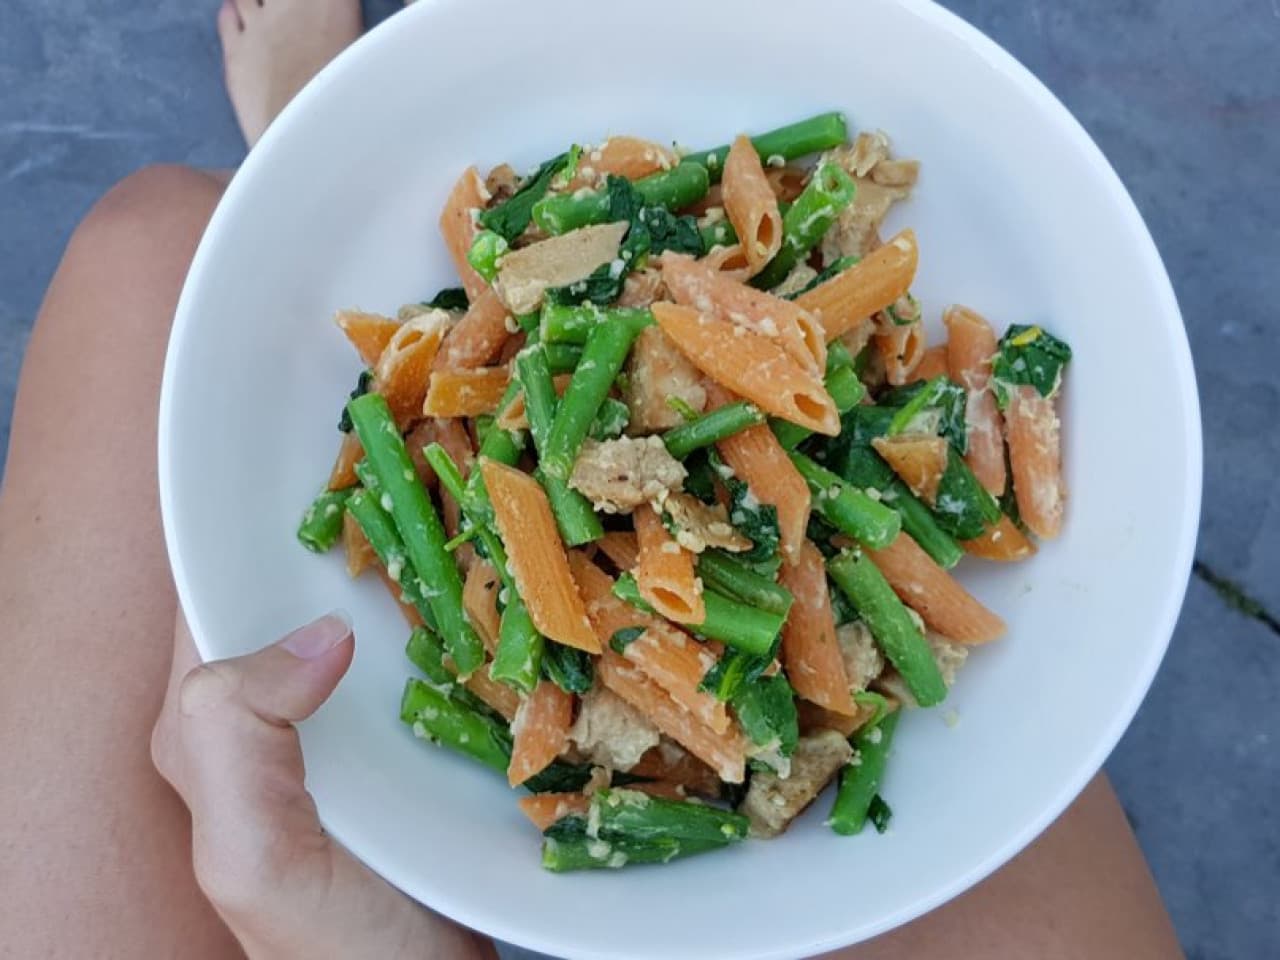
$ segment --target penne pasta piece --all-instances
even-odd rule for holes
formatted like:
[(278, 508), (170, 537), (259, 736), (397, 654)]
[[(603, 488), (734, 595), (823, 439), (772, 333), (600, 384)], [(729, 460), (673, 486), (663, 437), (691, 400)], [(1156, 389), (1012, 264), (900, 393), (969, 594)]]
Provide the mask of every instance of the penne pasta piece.
[(487, 288), (473, 301), (467, 311), (446, 335), (434, 363), (435, 369), (479, 367), (493, 360), (512, 337), (513, 324), (505, 307), (492, 288)]
[(706, 265), (718, 273), (739, 282), (744, 282), (751, 276), (751, 269), (742, 246), (738, 243), (727, 246), (716, 246), (702, 258), (698, 262)]
[(478, 560), (469, 567), (464, 584), (462, 598), (464, 611), (483, 642), (488, 652), (492, 656), (498, 644), (500, 616), (497, 606), (497, 598), (501, 586), (497, 572), (488, 560)]
[(938, 376), (949, 376), (948, 355), (948, 347), (946, 343), (927, 348), (921, 357), (920, 361), (912, 373), (908, 382), (933, 379)]
[[(495, 425), (506, 430), (527, 430), (529, 427), (523, 390), (522, 389), (506, 407), (495, 419)], [(553, 384), (557, 397), (562, 396), (572, 379), (572, 374), (561, 374), (553, 377)]]
[(510, 371), (505, 367), (479, 367), (475, 368), (436, 369), (431, 375), (422, 410), (423, 415), (431, 417), (472, 417), (491, 413), (497, 409), (510, 379)]
[[(453, 419), (435, 419), (428, 421), (429, 430), (426, 434), (426, 443), (437, 442), (442, 446), (456, 465), (464, 478), (468, 477), (474, 461), (474, 450), (470, 436), (462, 421)], [(460, 506), (447, 490), (440, 489), (442, 523), (449, 538), (457, 537), (461, 531), (462, 514)], [(462, 568), (468, 571), (475, 558), (474, 549), (470, 543), (463, 543), (453, 553)], [(416, 432), (410, 436), (422, 436)]]
[(639, 559), (639, 550), (636, 535), (628, 531), (610, 531), (595, 542), (595, 546), (601, 551), (620, 572), (634, 571)]
[(418, 423), (405, 437), (405, 446), (419, 478), (428, 490), (434, 491), (438, 485), (438, 479), (430, 464), (426, 460), (423, 450), (429, 444), (437, 440), (439, 432), (437, 424), (433, 421), (428, 420)]
[(1032, 386), (1016, 385), (1009, 388), (1010, 400), (1003, 414), (1009, 447), (1009, 461), (1019, 514), (1028, 529), (1041, 538), (1050, 539), (1057, 536), (1060, 531), (1065, 505), (1065, 491), (1061, 473), (1060, 422), (1056, 413), (1053, 399), (1044, 397)]
[(481, 471), (494, 511), (497, 526), (508, 554), (508, 563), (522, 598), (537, 629), (548, 638), (590, 653), (600, 653), (601, 645), (587, 617), (587, 612), (574, 580), (548, 500), (542, 488), (532, 476), (492, 460), (481, 459)]
[(356, 464), (364, 457), (364, 451), (353, 430), (344, 434), (326, 486), (330, 491), (347, 489), (356, 485), (359, 481), (354, 469)]
[(1025, 559), (1035, 554), (1036, 548), (1033, 542), (1006, 516), (1002, 516), (999, 522), (987, 530), (979, 537), (968, 540), (960, 541), (962, 547), (968, 553), (988, 560), (1014, 562)]
[(631, 136), (613, 136), (594, 148), (585, 150), (580, 162), (578, 171), (565, 189), (569, 194), (584, 187), (594, 187), (602, 184), (607, 175), (615, 175), (631, 180), (636, 180), (670, 168), (680, 161), (672, 150), (655, 143)]
[(539, 831), (544, 831), (560, 819), (571, 815), (586, 816), (590, 803), (589, 798), (581, 793), (539, 793), (522, 797), (516, 802), (520, 809)]
[(810, 177), (810, 171), (802, 167), (790, 166), (777, 167), (772, 165), (764, 172), (769, 184), (779, 202), (792, 202), (801, 194)]
[(818, 376), (792, 359), (783, 348), (769, 338), (752, 333), (736, 325), (676, 304), (655, 303), (652, 309), (655, 318), (664, 331), (699, 369), (734, 392), (750, 400), (766, 412), (817, 432), (832, 436), (839, 432), (839, 416), (834, 404)]
[(376, 314), (352, 310), (339, 310), (335, 317), (335, 321), (356, 350), (366, 367), (375, 366), (392, 337), (402, 324), (399, 320)]
[(482, 668), (474, 671), (464, 682), (464, 686), (486, 704), (510, 722), (515, 719), (520, 703), (520, 698), (514, 689), (506, 684), (492, 679), (487, 668)]
[(513, 742), (511, 759), (508, 769), (508, 781), (513, 788), (548, 767), (567, 746), (569, 730), (572, 725), (574, 696), (562, 690), (550, 680), (542, 679), (532, 693), (521, 704), (512, 723)]
[(807, 736), (816, 731), (826, 729), (835, 730), (845, 737), (851, 736), (874, 716), (876, 711), (874, 707), (866, 707), (855, 704), (853, 714), (836, 713), (805, 699), (799, 699), (796, 704), (799, 729), (802, 736)]
[(628, 772), (632, 775), (674, 785), (690, 794), (713, 798), (720, 798), (721, 784), (716, 774), (702, 761), (669, 739), (664, 739), (659, 745), (647, 751)]
[(597, 663), (600, 676), (605, 685), (648, 718), (659, 730), (709, 765), (724, 782), (741, 783), (745, 778), (746, 740), (732, 725), (726, 732), (718, 734), (682, 708), (636, 666), (614, 651), (606, 649)]
[(695, 573), (693, 554), (681, 546), (666, 529), (659, 514), (651, 507), (642, 506), (633, 513), (638, 548), (638, 562), (635, 568), (635, 576), (641, 595), (661, 615), (677, 623), (696, 624), (705, 620), (706, 612), (702, 597), (702, 585)]
[(917, 322), (905, 325), (887, 325), (873, 335), (872, 342), (880, 356), (887, 382), (895, 386), (903, 385), (913, 379), (912, 373), (919, 365), (926, 351), (926, 334), (922, 323)]
[(880, 310), (884, 309), (906, 294), (915, 275), (918, 259), (918, 251), (914, 232), (908, 229), (901, 232), (857, 263), (797, 298), (795, 303), (814, 314), (825, 330), (827, 342), (840, 336)]
[(832, 713), (852, 717), (858, 712), (851, 695), (850, 682), (837, 638), (823, 556), (815, 547), (806, 540), (795, 563), (783, 565), (780, 574), (780, 584), (790, 591), (794, 599), (782, 632), (781, 659), (787, 677), (798, 696), (819, 705)]
[(944, 311), (943, 320), (948, 330), (947, 361), (949, 377), (967, 390), (966, 421), (968, 448), (965, 459), (973, 473), (987, 490), (998, 497), (1003, 495), (1007, 482), (1004, 446), (999, 415), (994, 397), (988, 388), (991, 372), (991, 361), (997, 350), (997, 340), (988, 322), (975, 312), (961, 306), (953, 306)]
[(489, 199), (489, 194), (474, 167), (468, 167), (452, 188), (441, 213), (439, 224), (446, 246), (469, 299), (474, 303), (489, 287), (488, 283), (477, 273), (468, 260), (468, 254), (477, 231), (476, 218), (478, 211), (484, 208)]
[[(764, 503), (773, 505), (777, 511), (781, 544), (784, 555), (793, 563), (798, 559), (805, 539), (811, 504), (811, 492), (807, 483), (771, 429), (765, 424), (739, 432), (717, 443), (718, 451), (737, 477), (745, 481), (754, 496)], [(732, 400), (731, 395), (719, 388), (712, 388), (709, 394), (717, 407)]]
[(347, 573), (353, 579), (359, 577), (365, 570), (378, 565), (378, 561), (376, 553), (353, 516), (348, 512), (343, 512), (342, 541)]
[(996, 639), (1006, 631), (1003, 620), (976, 600), (948, 573), (932, 560), (905, 530), (889, 546), (879, 550), (866, 550), (867, 554), (901, 600), (916, 611), (930, 628), (958, 643), (965, 644), (980, 644)]
[(779, 344), (798, 365), (819, 377), (824, 376), (826, 360), (826, 340), (811, 317), (793, 303), (753, 288), (719, 272), (704, 260), (696, 261), (686, 257), (668, 254), (663, 259), (663, 279), (673, 299), (680, 304), (765, 337)]
[(398, 426), (403, 429), (422, 415), (422, 406), (426, 395), (431, 369), (441, 342), (452, 321), (448, 313), (441, 310), (434, 310), (404, 322), (392, 337), (376, 365), (372, 391), (383, 395)]
[(936, 502), (939, 486), (947, 466), (949, 447), (945, 438), (926, 435), (913, 435), (905, 434), (892, 437), (875, 437), (870, 444), (916, 496), (932, 507)]
[(725, 162), (722, 182), (723, 200), (726, 214), (733, 225), (752, 275), (758, 273), (778, 252), (782, 244), (782, 217), (778, 210), (778, 201), (755, 149), (746, 135), (739, 135), (732, 144)]

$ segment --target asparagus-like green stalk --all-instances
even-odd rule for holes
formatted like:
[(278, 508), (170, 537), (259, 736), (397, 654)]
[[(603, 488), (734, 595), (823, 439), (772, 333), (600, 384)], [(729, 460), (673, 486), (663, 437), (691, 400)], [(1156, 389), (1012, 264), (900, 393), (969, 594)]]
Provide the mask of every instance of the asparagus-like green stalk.
[(474, 237), (467, 255), (468, 264), (483, 278), (491, 283), (497, 275), (501, 259), (510, 249), (506, 239), (495, 232), (481, 229)]
[(403, 599), (414, 607), (431, 629), (436, 629), (435, 615), (425, 596), (424, 585), (409, 557), (392, 518), (381, 506), (378, 495), (366, 489), (354, 491), (345, 506), (361, 529), (387, 573), (400, 586)]
[[(778, 158), (785, 162), (842, 145), (848, 140), (847, 125), (843, 114), (836, 112), (820, 114), (767, 132), (750, 139), (762, 161), (767, 164), (778, 163)], [(688, 154), (683, 161), (698, 163), (706, 167), (714, 183), (720, 180), (730, 146), (726, 144), (713, 149)]]
[(297, 538), (305, 548), (316, 553), (323, 553), (332, 548), (341, 534), (344, 506), (352, 491), (348, 490), (333, 491), (325, 490), (320, 493), (307, 508), (297, 530)]
[(857, 835), (865, 826), (872, 803), (877, 794), (900, 714), (895, 712), (886, 716), (877, 724), (862, 728), (850, 739), (856, 751), (855, 758), (857, 762), (848, 764), (842, 772), (837, 795), (828, 823), (835, 832), (842, 835)]
[(677, 459), (683, 459), (695, 450), (712, 445), (725, 438), (753, 426), (764, 422), (764, 415), (757, 407), (747, 401), (735, 401), (703, 414), (696, 419), (670, 429), (663, 436), (663, 441), (669, 453)]
[(785, 618), (788, 614), (794, 598), (788, 590), (772, 580), (758, 573), (729, 554), (720, 550), (708, 549), (697, 557), (696, 571), (706, 587), (738, 602), (776, 614)]
[(406, 646), (406, 656), (428, 679), (431, 685), (445, 692), (463, 706), (505, 726), (505, 720), (469, 690), (457, 682), (456, 677), (445, 663), (443, 646), (437, 636), (425, 628), (419, 627), (413, 630)]
[[(588, 225), (607, 222), (611, 216), (609, 197), (606, 190), (591, 192), (578, 191), (574, 193), (545, 196), (534, 205), (532, 215), (538, 226), (549, 235), (559, 235)], [(667, 171), (662, 171), (635, 181), (633, 185), (645, 206), (656, 206), (674, 210), (690, 205), (705, 195), (710, 187), (706, 169), (695, 163), (685, 162)]]
[(901, 529), (901, 519), (897, 513), (803, 454), (792, 452), (788, 455), (807, 483), (813, 496), (813, 509), (829, 523), (843, 533), (872, 548), (883, 548), (894, 541)]
[(732, 223), (726, 218), (715, 221), (699, 228), (699, 232), (706, 250), (710, 251), (718, 246), (723, 247), (731, 246), (739, 241)]
[(921, 707), (934, 706), (945, 698), (947, 689), (930, 647), (924, 635), (874, 563), (860, 550), (843, 552), (827, 562), (828, 574), (853, 604), (890, 662), (894, 665)]
[(447, 747), (472, 758), (504, 774), (510, 761), (511, 741), (509, 732), (499, 723), (466, 706), (457, 699), (421, 680), (412, 677), (406, 682), (401, 704), (401, 720), (410, 726), (415, 736)]
[(462, 607), (462, 582), (454, 557), (445, 549), (446, 537), (442, 523), (418, 477), (384, 398), (371, 393), (350, 401), (348, 411), (370, 467), (377, 478), (380, 489), (389, 499), (390, 512), (415, 570), (428, 588), (424, 593), (449, 652), (462, 676), (466, 676), (484, 663), (484, 650), (479, 638), (467, 620)]
[[(770, 649), (786, 618), (774, 613), (738, 603), (711, 590), (704, 590), (703, 597), (706, 614), (702, 623), (688, 625), (691, 630), (702, 636), (719, 640), (728, 645), (752, 654), (762, 654)], [(652, 608), (643, 600), (633, 575), (626, 573), (617, 580), (613, 589), (615, 595), (641, 609), (652, 612)]]
[(553, 374), (572, 372), (581, 360), (582, 350), (579, 345), (568, 343), (545, 343), (544, 348), (546, 354), (549, 371)]
[(630, 324), (646, 325), (653, 322), (651, 313), (646, 308), (604, 307), (589, 302), (577, 305), (564, 305), (545, 303), (542, 308), (540, 323), (540, 339), (544, 344), (558, 343), (583, 344), (592, 330), (600, 324), (621, 321)]
[(809, 182), (783, 217), (783, 244), (773, 260), (751, 280), (752, 285), (767, 290), (782, 282), (796, 264), (818, 243), (842, 211), (852, 202), (857, 186), (842, 168), (833, 163), (823, 163), (813, 174)]

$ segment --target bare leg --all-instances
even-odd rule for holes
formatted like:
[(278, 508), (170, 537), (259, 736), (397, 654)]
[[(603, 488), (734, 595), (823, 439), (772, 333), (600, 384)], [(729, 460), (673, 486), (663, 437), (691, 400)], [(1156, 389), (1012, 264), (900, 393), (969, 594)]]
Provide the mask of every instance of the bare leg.
[(194, 249), (223, 187), (210, 176), (179, 168), (153, 168), (135, 175), (108, 193), (76, 231), (44, 301), (27, 353), (16, 402), (7, 472), (0, 498), (0, 610), (4, 610), (0, 680), (0, 753), (6, 760), (0, 783), (0, 874), (8, 879), (0, 905), (0, 928), (14, 956), (227, 956), (237, 948), (199, 892), (191, 874), (189, 824), (184, 807), (151, 767), (148, 736), (165, 687), (176, 606), (160, 529), (156, 488), (156, 408), (164, 349), (177, 297)]

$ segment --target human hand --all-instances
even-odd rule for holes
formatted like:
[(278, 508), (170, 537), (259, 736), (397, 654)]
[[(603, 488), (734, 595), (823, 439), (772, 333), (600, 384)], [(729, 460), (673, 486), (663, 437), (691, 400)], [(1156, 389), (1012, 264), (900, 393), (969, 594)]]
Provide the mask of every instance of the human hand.
[(304, 765), (295, 723), (308, 717), (328, 698), (350, 665), (354, 651), (354, 633), (343, 616), (330, 613), (253, 654), (201, 665), (181, 615), (175, 628), (175, 655), (167, 695), (152, 736), (152, 757), (158, 770), (174, 787), (191, 811), (194, 871), (200, 887), (251, 958), (298, 957), (367, 957), (463, 958), (496, 956), (490, 942), (417, 905), (370, 871), (323, 831), (304, 781)]

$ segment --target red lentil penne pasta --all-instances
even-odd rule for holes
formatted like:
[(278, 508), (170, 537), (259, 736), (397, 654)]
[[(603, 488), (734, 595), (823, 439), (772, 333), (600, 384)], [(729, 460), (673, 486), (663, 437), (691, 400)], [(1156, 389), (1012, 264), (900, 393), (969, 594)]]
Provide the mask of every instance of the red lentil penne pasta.
[(447, 315), (439, 310), (413, 318), (401, 325), (389, 342), (375, 368), (373, 390), (384, 397), (398, 425), (403, 429), (420, 417), (427, 390), (430, 373), (435, 357), (448, 326)]
[(356, 350), (366, 367), (373, 367), (377, 363), (390, 340), (401, 325), (401, 321), (381, 315), (353, 310), (340, 310), (334, 320)]
[[(453, 419), (433, 419), (428, 422), (430, 432), (428, 442), (439, 442), (458, 467), (464, 478), (469, 475), (474, 459), (474, 453), (470, 435), (461, 421)], [(459, 505), (447, 491), (440, 490), (442, 520), (447, 534), (451, 539), (461, 533), (461, 510)], [(469, 568), (475, 557), (474, 548), (468, 543), (464, 543), (454, 551), (454, 555), (464, 570)]]
[(431, 375), (422, 410), (424, 416), (437, 417), (473, 417), (490, 413), (497, 409), (510, 379), (510, 371), (505, 367), (476, 367), (478, 368), (436, 369)]
[(770, 166), (764, 173), (776, 197), (779, 202), (790, 202), (795, 200), (802, 192), (809, 179), (809, 171), (801, 167), (789, 166), (778, 167)]
[(402, 599), (402, 590), (399, 584), (388, 575), (384, 567), (380, 563), (372, 566), (379, 578), (396, 602), (409, 626), (413, 628), (423, 625), (422, 617), (416, 609)]
[(797, 298), (795, 303), (814, 314), (825, 330), (827, 341), (835, 339), (873, 314), (888, 307), (907, 292), (916, 272), (918, 253), (914, 232), (909, 229), (901, 232), (857, 263)]
[(891, 385), (903, 385), (913, 379), (912, 374), (923, 358), (926, 351), (926, 335), (923, 325), (918, 322), (901, 326), (887, 325), (878, 330), (872, 337), (872, 342), (880, 356), (887, 382)]
[(633, 515), (638, 545), (638, 563), (635, 569), (636, 581), (641, 594), (659, 614), (677, 623), (701, 623), (706, 615), (702, 597), (702, 585), (695, 573), (693, 554), (681, 546), (666, 529), (659, 514), (648, 506), (637, 509)]
[(476, 630), (490, 655), (495, 651), (498, 642), (500, 615), (497, 606), (497, 598), (500, 587), (498, 575), (493, 565), (486, 560), (477, 560), (471, 564), (466, 577), (462, 596), (464, 609), (470, 622)]
[(441, 214), (439, 224), (446, 246), (469, 299), (474, 302), (490, 289), (488, 283), (469, 265), (468, 254), (477, 230), (475, 217), (478, 211), (484, 208), (489, 198), (488, 192), (474, 167), (469, 167), (462, 174), (449, 194)]
[(918, 435), (900, 435), (893, 437), (878, 437), (871, 441), (873, 447), (915, 495), (931, 506), (935, 504), (939, 485), (946, 468), (950, 451), (947, 441), (941, 437)]
[(948, 355), (948, 348), (946, 343), (927, 348), (922, 355), (920, 361), (912, 373), (909, 382), (932, 379), (938, 376), (949, 376)]
[(572, 725), (574, 697), (549, 680), (543, 679), (522, 703), (512, 724), (513, 740), (512, 754), (508, 772), (508, 780), (511, 786), (519, 785), (549, 766), (567, 746), (569, 729)]
[(492, 288), (487, 288), (471, 304), (466, 313), (449, 331), (435, 360), (435, 368), (462, 368), (479, 367), (493, 360), (512, 336), (510, 315)]
[(1031, 532), (1044, 539), (1056, 537), (1060, 531), (1065, 506), (1065, 491), (1061, 471), (1060, 424), (1052, 398), (1044, 397), (1032, 386), (1015, 386), (1010, 389), (1010, 401), (1003, 415), (1009, 447), (1009, 458), (1018, 509), (1024, 523)]
[(645, 753), (629, 773), (666, 783), (674, 784), (688, 793), (718, 799), (721, 789), (720, 782), (714, 771), (704, 762), (670, 740), (666, 740)]
[(522, 797), (516, 802), (520, 809), (529, 819), (539, 831), (544, 831), (565, 816), (575, 815), (586, 816), (589, 805), (589, 798), (581, 793), (540, 793)]
[(464, 681), (464, 685), (468, 690), (510, 722), (515, 719), (520, 703), (519, 697), (513, 688), (490, 678), (487, 667), (476, 670)]
[(633, 571), (638, 563), (639, 555), (639, 549), (636, 536), (633, 532), (623, 531), (607, 531), (605, 535), (595, 542), (595, 546), (622, 572)]
[(948, 330), (947, 361), (949, 377), (967, 390), (966, 415), (968, 450), (965, 456), (966, 462), (981, 484), (996, 497), (1003, 495), (1007, 482), (1004, 446), (999, 415), (994, 397), (988, 388), (991, 371), (991, 361), (997, 350), (997, 340), (988, 322), (975, 312), (963, 306), (952, 306), (944, 312), (943, 320)]
[(751, 269), (742, 246), (738, 243), (727, 246), (717, 246), (697, 262), (707, 266), (721, 275), (743, 283), (751, 276)]
[(734, 141), (725, 159), (722, 187), (725, 212), (734, 227), (752, 275), (758, 273), (778, 252), (782, 244), (782, 218), (778, 210), (778, 201), (763, 168), (759, 155), (746, 135), (739, 135)]
[(351, 513), (343, 513), (342, 541), (347, 573), (353, 579), (359, 577), (365, 570), (378, 565), (378, 559), (376, 553)]
[(668, 148), (652, 142), (629, 136), (613, 136), (596, 147), (585, 150), (579, 165), (579, 170), (565, 189), (571, 193), (580, 188), (602, 185), (606, 175), (620, 176), (630, 180), (636, 180), (660, 171), (669, 169), (677, 163), (679, 158)]
[(354, 467), (364, 457), (364, 452), (358, 439), (352, 431), (344, 434), (327, 482), (327, 489), (332, 490), (347, 489), (354, 486), (359, 482)]
[(838, 642), (828, 589), (824, 559), (817, 549), (806, 540), (795, 563), (782, 565), (779, 582), (793, 594), (794, 600), (782, 632), (781, 659), (788, 679), (799, 696), (837, 714), (852, 716), (858, 712), (851, 695), (850, 684)]
[(1005, 515), (1000, 521), (977, 538), (961, 541), (961, 545), (967, 553), (989, 560), (1011, 562), (1023, 560), (1035, 554), (1036, 548), (1034, 543)]

